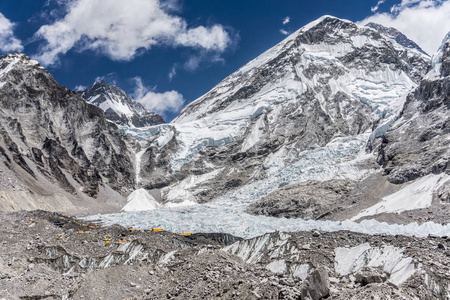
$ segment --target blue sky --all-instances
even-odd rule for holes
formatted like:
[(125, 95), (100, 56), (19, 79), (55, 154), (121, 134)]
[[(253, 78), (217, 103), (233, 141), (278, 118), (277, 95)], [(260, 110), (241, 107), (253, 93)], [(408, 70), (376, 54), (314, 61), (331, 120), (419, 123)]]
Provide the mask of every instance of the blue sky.
[(205, 93), (224, 78), (255, 57), (276, 44), (292, 32), (323, 15), (327, 14), (357, 22), (375, 21), (399, 29), (431, 54), (437, 49), (440, 41), (450, 29), (450, 0), (366, 0), (362, 1), (338, 0), (221, 0), (54, 0), (0, 0), (0, 54), (18, 50), (40, 61), (54, 76), (59, 83), (73, 89), (86, 87), (101, 79), (118, 86), (149, 108), (163, 114), (167, 121), (175, 117), (181, 108)]

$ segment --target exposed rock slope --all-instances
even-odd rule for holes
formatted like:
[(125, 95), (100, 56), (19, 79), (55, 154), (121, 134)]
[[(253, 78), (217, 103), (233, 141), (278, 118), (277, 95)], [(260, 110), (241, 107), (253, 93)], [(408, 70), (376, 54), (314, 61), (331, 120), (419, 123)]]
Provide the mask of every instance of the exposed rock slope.
[[(0, 137), (1, 169), (9, 176), (10, 184), (3, 182), (7, 179), (2, 176), (2, 189), (28, 191), (36, 194), (36, 200), (41, 195), (50, 196), (57, 192), (65, 191), (66, 196), (97, 197), (102, 190), (105, 194), (108, 190), (113, 194), (112, 189), (118, 192), (126, 193), (134, 186), (133, 165), (123, 135), (119, 133), (117, 126), (107, 121), (101, 110), (83, 100), (77, 93), (59, 85), (47, 71), (36, 62), (22, 54), (14, 53), (0, 57)], [(53, 209), (59, 209), (57, 204)], [(40, 206), (36, 203), (35, 208)]]
[(137, 127), (142, 127), (166, 123), (161, 116), (153, 112), (147, 110), (139, 103), (133, 100), (121, 89), (115, 86), (107, 84), (103, 81), (95, 83), (93, 86), (81, 93), (82, 97), (88, 102), (102, 109), (105, 113), (106, 118), (120, 125), (125, 125)]

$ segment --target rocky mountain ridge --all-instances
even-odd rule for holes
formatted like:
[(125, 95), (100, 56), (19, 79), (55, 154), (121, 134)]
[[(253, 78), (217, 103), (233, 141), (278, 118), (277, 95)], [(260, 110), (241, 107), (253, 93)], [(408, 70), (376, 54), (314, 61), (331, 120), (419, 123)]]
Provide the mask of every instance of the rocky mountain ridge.
[[(0, 119), (1, 137), (0, 146), (3, 174), (8, 177), (16, 185), (4, 184), (4, 191), (12, 202), (4, 201), (0, 203), (3, 209), (23, 209), (38, 208), (40, 204), (33, 200), (33, 195), (27, 197), (28, 204), (19, 199), (23, 194), (15, 196), (14, 190), (33, 194), (42, 200), (56, 195), (62, 205), (55, 205), (54, 209), (63, 209), (80, 211), (84, 209), (82, 203), (96, 202), (95, 198), (103, 195), (110, 200), (112, 205), (99, 200), (98, 210), (103, 205), (111, 209), (122, 196), (118, 193), (129, 193), (134, 184), (132, 153), (125, 143), (126, 137), (121, 134), (116, 126), (106, 120), (102, 110), (86, 102), (77, 93), (59, 85), (47, 71), (36, 62), (22, 54), (14, 53), (0, 57)], [(81, 199), (81, 203), (74, 203)]]

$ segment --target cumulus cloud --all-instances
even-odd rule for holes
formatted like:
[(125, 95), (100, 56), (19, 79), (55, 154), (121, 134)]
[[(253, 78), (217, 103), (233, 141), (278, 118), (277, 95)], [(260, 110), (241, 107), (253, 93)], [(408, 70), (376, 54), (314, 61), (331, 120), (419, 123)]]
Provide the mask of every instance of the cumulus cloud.
[(402, 2), (392, 7), (390, 12), (378, 13), (371, 16), (359, 23), (366, 24), (370, 22), (378, 23), (388, 27), (393, 27), (403, 33), (418, 44), (425, 51), (431, 55), (435, 53), (439, 47), (445, 35), (450, 29), (450, 0), (402, 0)]
[(138, 102), (142, 104), (145, 108), (156, 113), (164, 115), (167, 113), (178, 113), (183, 106), (185, 101), (182, 95), (176, 91), (169, 91), (162, 93), (155, 93), (154, 88), (150, 88), (144, 85), (140, 77), (135, 77), (134, 80), (136, 84), (136, 88), (133, 94), (133, 98)]
[(23, 51), (23, 47), (21, 41), (14, 36), (14, 24), (1, 13), (0, 14), (0, 50), (6, 52), (19, 51)]
[(79, 51), (92, 50), (104, 54), (114, 60), (128, 61), (141, 51), (160, 45), (166, 45), (174, 47), (188, 47), (211, 52), (222, 53), (232, 43), (230, 35), (221, 25), (213, 25), (209, 27), (201, 26), (190, 28), (185, 20), (169, 13), (176, 11), (178, 1), (138, 0), (72, 0), (67, 3), (67, 12), (64, 17), (52, 24), (42, 26), (36, 33), (35, 38), (44, 40), (45, 44), (40, 50), (36, 58), (46, 65), (50, 65), (56, 62), (59, 56), (74, 48)]
[(284, 35), (289, 35), (289, 32), (283, 29), (280, 29), (280, 33)]
[(282, 23), (284, 24), (282, 25), (285, 25), (289, 23), (290, 21), (290, 17), (288, 16), (284, 18)]

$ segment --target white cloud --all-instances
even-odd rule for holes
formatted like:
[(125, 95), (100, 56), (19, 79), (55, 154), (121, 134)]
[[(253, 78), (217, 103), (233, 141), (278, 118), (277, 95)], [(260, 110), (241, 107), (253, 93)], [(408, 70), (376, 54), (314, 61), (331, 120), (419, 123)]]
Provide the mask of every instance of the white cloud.
[(74, 48), (79, 51), (92, 50), (106, 55), (112, 59), (126, 61), (131, 59), (141, 50), (147, 50), (158, 45), (168, 45), (174, 47), (183, 46), (213, 52), (223, 53), (232, 42), (229, 33), (220, 25), (214, 25), (210, 27), (201, 26), (189, 29), (185, 20), (177, 16), (169, 14), (168, 11), (175, 11), (178, 1), (138, 0), (74, 0), (67, 3), (67, 13), (63, 18), (50, 25), (42, 26), (36, 33), (37, 38), (44, 39), (46, 43), (40, 50), (36, 58), (44, 64), (49, 65), (55, 63), (59, 56)]
[(23, 47), (21, 41), (14, 36), (14, 31), (13, 33), (14, 25), (14, 24), (1, 13), (0, 14), (0, 50), (5, 52), (18, 51), (23, 51)]
[(289, 32), (283, 29), (280, 29), (280, 33), (284, 35), (289, 35)]
[(185, 101), (182, 95), (176, 91), (169, 91), (162, 93), (158, 93), (154, 92), (154, 88), (150, 88), (145, 86), (142, 81), (141, 77), (135, 77), (136, 88), (133, 94), (133, 98), (138, 102), (142, 104), (145, 108), (149, 110), (163, 115), (166, 113), (178, 113), (183, 106)]
[(74, 90), (78, 92), (85, 91), (87, 88), (87, 86), (82, 85), (78, 85), (74, 87)]
[(290, 21), (290, 17), (288, 16), (284, 18), (282, 23), (284, 24), (282, 25), (285, 25), (289, 23)]
[(384, 0), (379, 0), (375, 6), (371, 8), (371, 11), (374, 12), (378, 11), (379, 8), (381, 4), (382, 4), (386, 1)]
[(450, 0), (403, 0), (400, 4), (393, 6), (390, 13), (378, 13), (363, 20), (359, 23), (365, 24), (372, 22), (381, 24), (388, 27), (393, 27), (403, 33), (409, 38), (414, 41), (425, 51), (431, 55), (435, 53), (439, 47), (444, 37), (450, 30)]
[(210, 28), (208, 28), (201, 26), (193, 29), (185, 30), (185, 28), (175, 36), (175, 43), (180, 45), (189, 47), (200, 48), (207, 50), (211, 50), (221, 52), (225, 50), (230, 43), (230, 38), (228, 34), (221, 25), (215, 25)]

